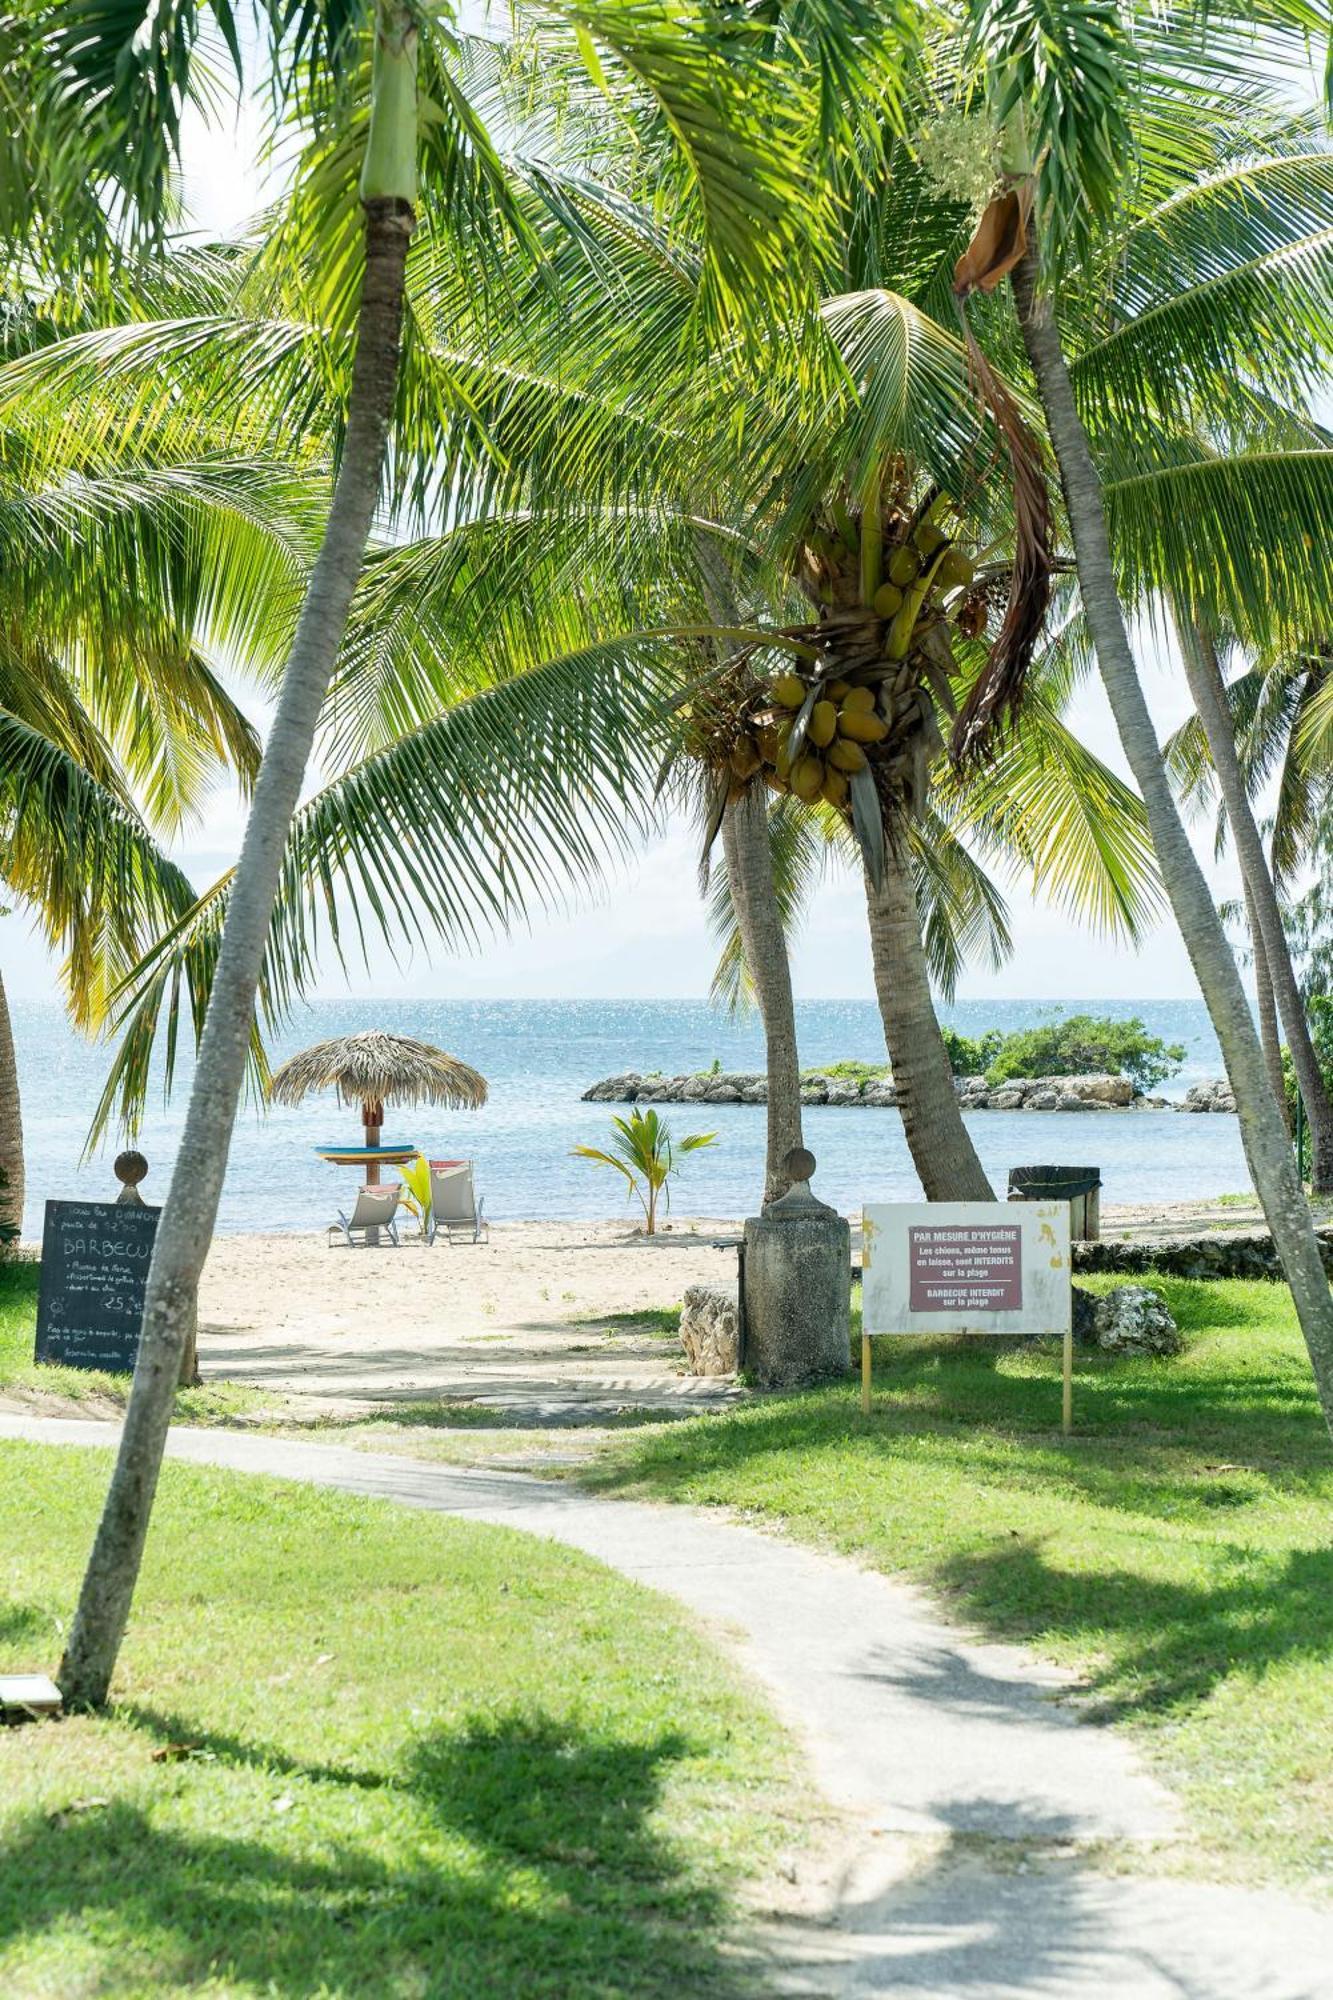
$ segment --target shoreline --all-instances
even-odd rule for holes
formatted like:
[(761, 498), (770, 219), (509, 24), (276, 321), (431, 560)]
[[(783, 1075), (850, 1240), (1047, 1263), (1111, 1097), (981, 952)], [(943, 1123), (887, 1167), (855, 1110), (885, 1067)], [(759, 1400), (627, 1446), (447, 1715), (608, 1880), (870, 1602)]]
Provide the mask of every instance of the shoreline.
[[(349, 1250), (327, 1246), (318, 1230), (217, 1235), (200, 1283), (199, 1357), (205, 1382), (239, 1383), (269, 1398), (268, 1417), (322, 1420), (378, 1410), (474, 1407), (499, 1422), (584, 1423), (642, 1409), (668, 1416), (724, 1407), (742, 1392), (732, 1379), (687, 1376), (676, 1312), (687, 1286), (734, 1287), (741, 1222), (735, 1217), (677, 1216), (653, 1239), (618, 1221), (496, 1223), (488, 1243)], [(1229, 1242), (1238, 1239), (1241, 1272), (1261, 1276), (1256, 1257), (1263, 1225), (1252, 1197), (1187, 1203), (1111, 1205), (1103, 1212), (1102, 1248), (1119, 1264), (1188, 1259), (1185, 1276), (1221, 1275)], [(47, 1398), (24, 1391), (23, 1407), (48, 1408)], [(859, 1216), (853, 1216), (853, 1253), (859, 1253)], [(1318, 1219), (1327, 1226), (1333, 1207), (1324, 1203)]]
[[(591, 1247), (664, 1253), (674, 1246), (731, 1247), (740, 1241), (745, 1222), (758, 1208), (731, 1216), (678, 1214), (659, 1220), (657, 1236), (648, 1239), (633, 1214), (585, 1216), (575, 1214), (500, 1218), (490, 1222), (490, 1244), (440, 1243), (430, 1254), (442, 1260), (502, 1248), (530, 1232), (547, 1232), (553, 1256), (567, 1249)], [(1131, 1234), (1135, 1240), (1176, 1240), (1204, 1230), (1243, 1234), (1267, 1228), (1257, 1197), (1252, 1191), (1238, 1191), (1173, 1202), (1101, 1202), (1101, 1239)], [(209, 1255), (210, 1265), (223, 1244), (287, 1245), (303, 1242), (326, 1248), (325, 1225), (307, 1219), (286, 1228), (217, 1227)], [(425, 1248), (415, 1236), (403, 1240), (397, 1250), (385, 1241), (378, 1254), (389, 1259)], [(40, 1235), (23, 1235), (15, 1246), (16, 1255), (36, 1259), (43, 1245)], [(862, 1204), (833, 1206), (858, 1232)], [(1317, 1224), (1333, 1223), (1333, 1203), (1310, 1203)], [(335, 1251), (346, 1256), (346, 1245), (334, 1244)], [(902, 1199), (925, 1200), (920, 1194)]]

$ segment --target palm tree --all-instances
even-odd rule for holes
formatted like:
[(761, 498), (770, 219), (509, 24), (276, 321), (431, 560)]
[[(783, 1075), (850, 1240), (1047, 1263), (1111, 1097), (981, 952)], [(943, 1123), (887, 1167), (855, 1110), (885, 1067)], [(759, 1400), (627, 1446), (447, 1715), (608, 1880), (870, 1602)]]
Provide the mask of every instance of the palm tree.
[[(681, 371), (678, 342), (698, 281), (685, 237), (611, 185), (565, 171), (566, 201), (578, 224), (549, 245), (550, 262), (577, 295), (576, 332), (565, 304), (523, 318), (505, 352), (490, 355), (497, 417), (509, 419), (507, 370), (524, 384), (523, 418), (543, 439), (540, 472), (516, 449), (525, 492), (539, 475), (544, 500), (564, 473), (557, 456), (566, 431), (576, 474), (585, 482), (599, 422), (613, 427), (620, 456), (631, 460), (640, 496), (733, 525), (701, 534), (701, 604), (719, 631), (717, 645), (792, 643), (863, 647), (879, 620), (869, 603), (887, 560), (881, 515), (860, 497), (900, 477), (905, 446), (944, 484), (970, 492), (990, 526), (975, 467), (988, 449), (972, 405), (964, 346), (920, 304), (879, 288), (884, 247), (904, 198), (900, 179), (884, 175), (848, 233), (826, 250), (828, 297), (806, 333), (815, 396), (800, 391), (774, 412), (725, 371)], [(989, 1190), (960, 1113), (930, 1000), (928, 974), (898, 841), (890, 840), (867, 887), (880, 995), (909, 1125), (928, 1188), (942, 1197), (980, 1195)], [(757, 837), (765, 818), (719, 764), (710, 830), (720, 829), (767, 1030), (770, 1082), (768, 1189), (773, 1191), (781, 1157), (799, 1134), (799, 1080), (787, 967), (767, 848)], [(932, 683), (920, 673), (911, 753), (930, 759), (941, 746)], [(810, 627), (759, 622), (766, 610), (800, 622), (802, 593), (815, 598), (817, 621)], [(466, 307), (446, 293), (435, 304), (457, 343)], [(765, 570), (757, 594), (727, 569), (728, 558)], [(541, 158), (541, 176), (556, 180), (562, 163)], [(628, 294), (643, 310), (627, 323), (621, 300)], [(602, 282), (595, 292), (581, 266), (594, 263)], [(957, 235), (957, 214), (947, 214), (943, 242)], [(753, 439), (748, 454), (738, 454), (732, 435)], [(559, 388), (547, 343), (559, 345)], [(747, 427), (733, 421), (748, 392)], [(1010, 566), (995, 565), (1000, 595)], [(636, 398), (627, 384), (650, 385)]]
[[(0, 367), (0, 737), (0, 881), (65, 956), (64, 982), (73, 1019), (85, 1030), (96, 1025), (105, 986), (183, 909), (186, 886), (159, 843), (179, 830), (224, 771), (248, 789), (259, 763), (259, 738), (218, 675), (216, 659), (244, 646), (258, 672), (280, 649), (305, 570), (313, 488), (303, 472), (219, 447), (204, 423), (165, 434), (145, 421), (130, 440), (105, 440), (93, 406), (58, 412), (10, 394), (11, 363)], [(13, 1032), (0, 990), (0, 1222), (16, 1229), (22, 1221), (24, 1189), (21, 1110)], [(9, 325), (9, 345), (17, 353), (50, 337), (50, 315), (43, 306)]]
[[(1289, 907), (1298, 874), (1320, 851), (1327, 808), (1328, 780), (1326, 731), (1328, 660), (1320, 647), (1299, 646), (1268, 662), (1246, 666), (1230, 680), (1225, 680), (1225, 650), (1211, 634), (1204, 671), (1215, 665), (1224, 708), (1225, 729), (1235, 748), (1247, 800), (1252, 802), (1261, 789), (1272, 782), (1275, 799), (1267, 850), (1260, 830), (1260, 859), (1278, 904), (1282, 930), (1282, 953), (1293, 970), (1299, 918)], [(1246, 869), (1243, 873), (1245, 910), (1255, 976), (1261, 1041), (1270, 1082), (1281, 1104), (1285, 1090), (1276, 993)], [(1200, 706), (1166, 746), (1171, 765), (1187, 800), (1209, 798), (1220, 790), (1211, 744), (1218, 727), (1206, 732)], [(1217, 838), (1220, 847), (1230, 820), (1225, 797), (1219, 810)], [(1309, 1035), (1304, 999), (1298, 988), (1302, 1021)]]
[[(358, 154), (361, 259), (346, 259), (334, 231), (326, 243), (325, 290), (335, 297), (350, 263), (360, 265), (343, 433), (329, 511), (283, 676), (221, 935), (187, 1118), (149, 1274), (143, 1335), (118, 1460), (61, 1669), (62, 1692), (73, 1707), (104, 1703), (140, 1565), (183, 1347), (220, 1197), (229, 1141), (251, 1046), (253, 1014), (291, 824), (370, 535), (399, 396), (408, 246), (416, 224), (418, 152), (424, 150), (440, 223), (467, 256), (483, 247), (487, 225), (522, 231), (482, 121), (457, 86), (449, 27), (403, 0), (377, 0), (370, 10), (271, 7), (271, 73), (280, 94), (301, 78), (300, 112), (323, 132), (304, 194), (345, 186), (348, 148)], [(531, 10), (568, 26), (595, 73), (599, 42), (657, 102), (705, 211), (714, 314), (724, 314), (739, 272), (783, 274), (793, 243), (799, 164), (791, 118), (760, 126), (748, 112), (726, 40), (712, 39), (708, 18), (687, 8), (644, 9), (595, 0), (568, 9), (551, 0)], [(97, 128), (146, 162), (144, 195), (160, 206), (166, 167), (179, 134), (179, 105), (196, 81), (193, 59), (198, 11), (179, 9), (170, 38), (141, 34), (137, 16), (110, 36), (100, 9), (62, 8), (49, 96), (65, 105), (83, 95), (96, 110)], [(418, 73), (424, 65), (430, 118), (419, 118)]]
[[(1207, 66), (1207, 53), (1185, 35), (1174, 52), (1162, 45), (1148, 19), (1134, 20), (1139, 46), (1110, 15), (1094, 23), (1082, 14), (1069, 44), (995, 34), (993, 48), (979, 29), (1008, 183), (974, 242), (978, 253), (960, 265), (960, 297), (979, 282), (990, 288), (1010, 274), (1020, 327), (1059, 473), (1076, 560), (1083, 609), (1123, 748), (1145, 803), (1162, 876), (1225, 1057), (1252, 1173), (1293, 1294), (1326, 1415), (1333, 1424), (1333, 1304), (1283, 1121), (1269, 1089), (1253, 1021), (1221, 921), (1177, 810), (1130, 646), (1099, 470), (1075, 390), (1054, 302), (1054, 273), (1069, 262), (1069, 248), (1122, 205), (1131, 156), (1133, 112), (1160, 86), (1163, 117), (1186, 112), (1185, 97), (1169, 102), (1171, 61)], [(1155, 326), (1157, 376), (1172, 372), (1164, 352), (1176, 334), (1175, 375), (1166, 399), (1176, 412), (1191, 393), (1216, 391), (1218, 351), (1228, 345), (1228, 309), (1253, 296), (1243, 282), (1228, 292), (1214, 283), (1209, 296), (1211, 341), (1203, 353), (1187, 338), (1200, 327), (1200, 286), (1191, 312)], [(1147, 43), (1155, 43), (1153, 64), (1140, 62)], [(1003, 255), (990, 254), (997, 234), (1005, 237)], [(1060, 89), (1052, 88), (1052, 64), (1061, 68)], [(1205, 524), (1195, 517), (1187, 526), (1193, 538)], [(1038, 245), (1046, 248), (1048, 269), (1041, 271)], [(1089, 42), (1096, 45), (1097, 62), (1087, 63)], [(1254, 359), (1247, 313), (1246, 352)]]
[[(766, 1149), (763, 1200), (765, 1206), (785, 1194), (792, 1183), (784, 1164), (791, 1151), (803, 1147), (800, 1066), (791, 971), (770, 836), (769, 816), (764, 795), (753, 786), (733, 800), (728, 786), (720, 823), (728, 901), (748, 978), (748, 992), (757, 1004), (765, 1039), (766, 1079), (765, 1108)], [(720, 629), (740, 626), (742, 613), (724, 551), (715, 538), (699, 528), (693, 537), (706, 616)], [(715, 787), (705, 787), (705, 814), (712, 808), (708, 796)]]
[[(1071, 734), (1058, 713), (1072, 691), (1067, 665), (1057, 646), (1042, 654), (1014, 734), (983, 772), (942, 773), (932, 802), (905, 829), (905, 851), (885, 863), (883, 904), (902, 909), (892, 956), (872, 931), (877, 989), (908, 1148), (928, 1199), (992, 1199), (989, 1187), (965, 1194), (975, 1155), (941, 1155), (955, 1125), (963, 1127), (934, 1003), (934, 990), (951, 999), (964, 962), (973, 956), (998, 968), (1011, 950), (1003, 898), (972, 849), (1008, 872), (1030, 874), (1035, 887), (1061, 903), (1075, 920), (1134, 939), (1157, 906), (1155, 878), (1140, 801)], [(808, 913), (831, 856), (862, 865), (842, 817), (786, 797), (773, 808), (780, 913), (788, 934)], [(712, 917), (723, 947), (713, 992), (733, 1007), (743, 998), (742, 955), (727, 872), (714, 887)], [(944, 1055), (944, 1074), (922, 1080), (921, 1069), (938, 1051)], [(952, 1106), (951, 1117), (933, 1119), (932, 1092)]]
[[(1333, 1104), (1318, 1061), (1288, 942), (1276, 884), (1265, 854), (1243, 771), (1214, 634), (1206, 622), (1181, 616), (1176, 620), (1181, 656), (1239, 862), (1260, 987), (1261, 1027), (1264, 989), (1272, 998), (1284, 1029), (1312, 1137), (1312, 1184), (1315, 1195), (1333, 1193)], [(1275, 1099), (1282, 1108), (1285, 1094), (1279, 1085)], [(1272, 1059), (1266, 1069), (1272, 1083)]]
[(644, 1211), (644, 1234), (654, 1236), (659, 1200), (670, 1209), (670, 1178), (677, 1170), (677, 1153), (683, 1155), (715, 1144), (715, 1133), (694, 1133), (673, 1142), (668, 1126), (651, 1107), (645, 1111), (634, 1109), (628, 1118), (612, 1117), (613, 1134), (609, 1151), (582, 1144), (572, 1149), (573, 1155), (610, 1168), (623, 1177), (629, 1189), (629, 1198), (638, 1200)]

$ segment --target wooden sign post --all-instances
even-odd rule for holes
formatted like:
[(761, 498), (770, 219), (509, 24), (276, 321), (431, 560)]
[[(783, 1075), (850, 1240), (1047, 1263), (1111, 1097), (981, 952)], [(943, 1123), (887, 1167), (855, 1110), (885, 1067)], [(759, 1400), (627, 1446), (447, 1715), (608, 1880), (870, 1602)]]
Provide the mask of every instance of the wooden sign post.
[(35, 1361), (119, 1373), (133, 1373), (138, 1351), (146, 1284), (159, 1211), (155, 1206), (49, 1200), (46, 1204), (39, 1288)]
[(863, 1212), (862, 1410), (871, 1409), (871, 1338), (876, 1335), (990, 1335), (1059, 1336), (1063, 1339), (1062, 1430), (1068, 1436), (1072, 1428), (1072, 1304), (1069, 1203), (952, 1203), (868, 1205)]

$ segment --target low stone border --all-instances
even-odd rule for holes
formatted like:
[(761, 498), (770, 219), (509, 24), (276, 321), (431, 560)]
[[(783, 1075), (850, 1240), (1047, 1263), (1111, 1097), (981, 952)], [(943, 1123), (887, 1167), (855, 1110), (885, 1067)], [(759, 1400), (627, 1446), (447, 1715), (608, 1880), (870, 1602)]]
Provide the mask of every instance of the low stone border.
[[(1266, 1233), (1220, 1234), (1166, 1242), (1105, 1240), (1073, 1245), (1074, 1270), (1138, 1275), (1152, 1271), (1180, 1277), (1207, 1279), (1244, 1278), (1282, 1279), (1283, 1272), (1272, 1238)], [(1326, 1272), (1333, 1278), (1333, 1231), (1319, 1230), (1316, 1234)]]

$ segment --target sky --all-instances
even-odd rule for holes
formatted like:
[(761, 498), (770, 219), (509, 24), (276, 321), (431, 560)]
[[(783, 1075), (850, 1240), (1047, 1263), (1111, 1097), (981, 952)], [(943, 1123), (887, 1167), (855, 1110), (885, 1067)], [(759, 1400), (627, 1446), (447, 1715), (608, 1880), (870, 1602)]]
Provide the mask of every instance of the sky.
[[(697, 998), (706, 995), (716, 957), (697, 883), (698, 838), (686, 824), (673, 824), (629, 867), (620, 869), (595, 899), (551, 918), (536, 917), (527, 931), (491, 941), (479, 957), (453, 958), (442, 950), (346, 972), (334, 961), (321, 968), (318, 997), (352, 994), (427, 997)], [(1015, 950), (998, 974), (982, 966), (963, 975), (959, 998), (1192, 999), (1198, 990), (1170, 915), (1136, 949), (1088, 932), (1014, 881), (1006, 884)], [(263, 138), (261, 108), (249, 98), (211, 126), (193, 112), (183, 135), (184, 197), (192, 222), (203, 236), (222, 236), (243, 224), (261, 203), (266, 186), (256, 166)], [(863, 894), (858, 880), (831, 877), (793, 950), (793, 978), (798, 998), (862, 998), (873, 993)], [(201, 888), (235, 859), (244, 825), (240, 802), (229, 792), (218, 792), (176, 846), (176, 859)], [(48, 998), (57, 992), (56, 964), (25, 914), (0, 915), (0, 965), (11, 998)], [(1190, 712), (1182, 675), (1151, 631), (1140, 631), (1135, 646), (1160, 737), (1166, 737)], [(1118, 771), (1127, 775), (1110, 713), (1095, 677), (1082, 688), (1067, 719), (1084, 741)], [(1210, 817), (1193, 829), (1196, 848), (1219, 898), (1234, 898), (1239, 884), (1231, 862), (1214, 863)]]

